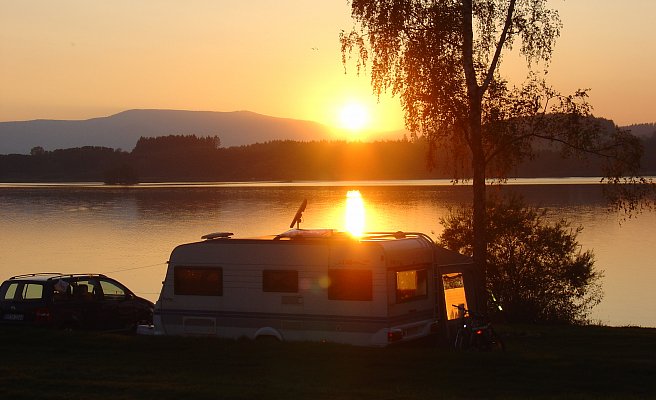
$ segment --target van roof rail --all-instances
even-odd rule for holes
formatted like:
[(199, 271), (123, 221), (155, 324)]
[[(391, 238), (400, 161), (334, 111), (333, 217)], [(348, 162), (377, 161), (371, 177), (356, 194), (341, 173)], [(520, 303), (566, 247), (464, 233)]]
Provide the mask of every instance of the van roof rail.
[(69, 273), (69, 274), (57, 272), (42, 272), (40, 273), (34, 273), (24, 274), (13, 276), (8, 279), (17, 279), (33, 277), (42, 277), (48, 280), (65, 277), (78, 277), (82, 276), (97, 277), (106, 277), (106, 275), (99, 273)]
[(62, 277), (78, 277), (82, 276), (97, 277), (106, 277), (106, 275), (101, 273), (72, 273), (70, 274), (61, 274)]
[(14, 276), (13, 276), (9, 279), (13, 279), (29, 277), (52, 275), (58, 276), (63, 275), (62, 273), (58, 272), (39, 272), (41, 273), (36, 273), (22, 274)]

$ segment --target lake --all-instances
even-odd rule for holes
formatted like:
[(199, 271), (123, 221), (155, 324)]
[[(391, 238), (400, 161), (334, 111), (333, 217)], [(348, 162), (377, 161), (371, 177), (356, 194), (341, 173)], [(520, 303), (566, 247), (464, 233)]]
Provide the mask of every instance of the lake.
[[(453, 185), (448, 181), (435, 181), (202, 183), (141, 184), (129, 187), (114, 187), (97, 184), (0, 184), (0, 278), (31, 272), (86, 272), (105, 273), (120, 280), (138, 294), (153, 301), (157, 299), (170, 251), (178, 244), (199, 240), (202, 235), (218, 231), (234, 232), (237, 237), (277, 234), (286, 230), (303, 199), (309, 199), (301, 227), (346, 229), (347, 191), (359, 190), (364, 210), (364, 226), (366, 231), (420, 231), (435, 238), (443, 231), (438, 221), (450, 208), (471, 202), (471, 186)], [(530, 204), (548, 209), (550, 219), (564, 218), (584, 228), (578, 238), (583, 250), (594, 250), (597, 268), (604, 270), (604, 299), (591, 315), (594, 320), (613, 326), (634, 325), (656, 327), (656, 269), (653, 255), (649, 252), (656, 246), (656, 212), (645, 212), (627, 220), (620, 213), (608, 211), (598, 180), (585, 178), (562, 179), (525, 179), (510, 182), (502, 189), (520, 193)]]

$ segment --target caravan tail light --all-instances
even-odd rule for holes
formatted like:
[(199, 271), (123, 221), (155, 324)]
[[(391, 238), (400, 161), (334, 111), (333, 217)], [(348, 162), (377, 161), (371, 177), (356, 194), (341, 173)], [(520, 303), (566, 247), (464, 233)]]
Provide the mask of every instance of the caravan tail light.
[(389, 344), (390, 343), (395, 342), (401, 340), (403, 337), (403, 331), (398, 329), (390, 329), (387, 334)]

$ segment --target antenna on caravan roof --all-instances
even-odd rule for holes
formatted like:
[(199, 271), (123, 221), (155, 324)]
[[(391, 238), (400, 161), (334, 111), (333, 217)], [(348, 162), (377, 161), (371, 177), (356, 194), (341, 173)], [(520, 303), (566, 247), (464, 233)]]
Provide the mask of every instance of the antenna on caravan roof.
[(290, 225), (290, 228), (293, 228), (295, 224), (296, 225), (296, 229), (299, 229), (301, 220), (302, 220), (302, 215), (307, 205), (307, 199), (304, 199), (296, 213)]

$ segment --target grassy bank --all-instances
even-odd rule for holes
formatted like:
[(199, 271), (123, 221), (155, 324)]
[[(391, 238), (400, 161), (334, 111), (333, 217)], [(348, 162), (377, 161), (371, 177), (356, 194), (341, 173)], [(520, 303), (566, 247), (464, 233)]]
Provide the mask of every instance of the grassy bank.
[(589, 327), (514, 327), (503, 330), (508, 349), (505, 353), (458, 353), (449, 349), (420, 345), (381, 349), (322, 344), (259, 343), (247, 341), (239, 342), (199, 338), (148, 337), (10, 329), (0, 326), (0, 398), (5, 399), (410, 399), (489, 398), (507, 399), (546, 398), (656, 398), (656, 329)]

